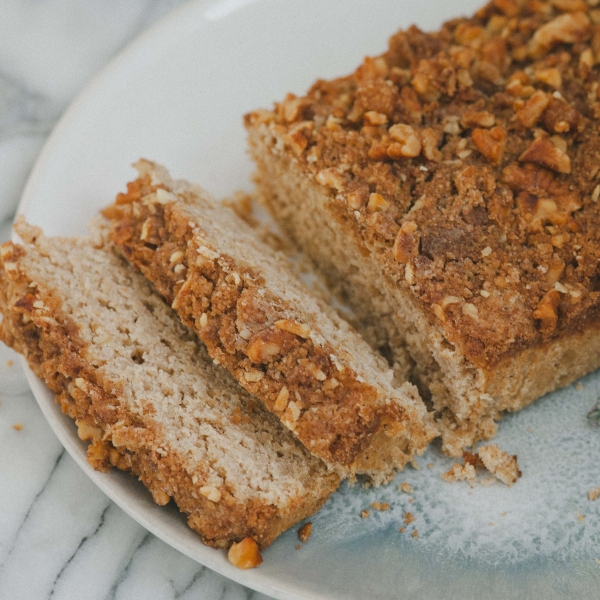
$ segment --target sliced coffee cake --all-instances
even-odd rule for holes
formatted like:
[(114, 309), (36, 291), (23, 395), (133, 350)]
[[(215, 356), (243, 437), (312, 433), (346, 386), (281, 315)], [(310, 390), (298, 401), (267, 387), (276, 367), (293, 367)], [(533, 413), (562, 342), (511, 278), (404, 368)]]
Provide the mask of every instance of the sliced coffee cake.
[(205, 349), (147, 282), (97, 234), (94, 245), (88, 238), (45, 238), (39, 229), (20, 224), (17, 230), (26, 245), (8, 243), (0, 247), (0, 338), (25, 356), (34, 372), (55, 392), (64, 412), (75, 419), (81, 439), (90, 441), (87, 460), (97, 469), (108, 470), (112, 465), (138, 476), (161, 506), (172, 498), (207, 545), (227, 548), (231, 543), (251, 536), (262, 548), (268, 545), (283, 531), (320, 508), (339, 483), (339, 477), (309, 453), (263, 406), (244, 391), (227, 372), (213, 364)]
[(375, 485), (387, 481), (413, 457), (422, 452), (437, 432), (413, 385), (392, 386), (392, 373), (384, 362), (349, 325), (316, 298), (298, 281), (286, 259), (258, 240), (256, 235), (232, 210), (221, 205), (200, 188), (183, 181), (173, 181), (166, 170), (145, 160), (136, 165), (140, 175), (104, 214), (112, 221), (113, 239), (127, 257), (151, 281), (182, 318), (183, 322), (198, 333), (215, 362), (228, 369), (247, 390), (260, 399), (298, 438), (315, 455), (343, 475), (366, 474)]

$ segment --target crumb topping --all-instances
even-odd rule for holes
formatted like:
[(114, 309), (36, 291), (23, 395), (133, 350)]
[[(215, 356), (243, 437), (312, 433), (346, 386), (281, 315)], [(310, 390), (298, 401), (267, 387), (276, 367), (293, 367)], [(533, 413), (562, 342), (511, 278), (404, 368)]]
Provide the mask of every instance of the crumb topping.
[(246, 116), (247, 126), (263, 128), (272, 139), (273, 152), (289, 152), (310, 177), (330, 191), (333, 213), (351, 227), (362, 245), (379, 256), (389, 277), (413, 296), (445, 334), (476, 366), (490, 366), (526, 347), (550, 342), (554, 338), (597, 322), (600, 305), (600, 215), (597, 204), (600, 194), (600, 143), (597, 136), (600, 123), (600, 8), (582, 0), (494, 0), (471, 17), (452, 20), (435, 33), (425, 33), (414, 27), (394, 34), (384, 55), (366, 59), (352, 75), (330, 81), (317, 81), (305, 97), (288, 96), (271, 111), (256, 111)]

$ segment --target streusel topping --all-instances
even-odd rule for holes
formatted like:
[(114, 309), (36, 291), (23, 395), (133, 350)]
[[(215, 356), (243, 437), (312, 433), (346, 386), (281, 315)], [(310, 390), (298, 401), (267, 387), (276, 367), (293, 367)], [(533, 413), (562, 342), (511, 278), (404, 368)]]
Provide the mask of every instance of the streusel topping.
[(490, 366), (525, 347), (539, 344), (597, 321), (600, 304), (600, 142), (599, 138), (600, 110), (600, 2), (593, 0), (494, 0), (469, 19), (454, 19), (435, 33), (424, 33), (414, 26), (393, 36), (385, 55), (366, 59), (352, 75), (331, 81), (317, 81), (304, 98), (290, 95), (272, 111), (257, 111), (247, 116), (248, 123), (269, 128), (273, 134), (273, 151), (291, 153), (309, 175), (330, 191), (335, 213), (370, 251), (379, 255), (390, 278), (410, 293), (475, 365)]

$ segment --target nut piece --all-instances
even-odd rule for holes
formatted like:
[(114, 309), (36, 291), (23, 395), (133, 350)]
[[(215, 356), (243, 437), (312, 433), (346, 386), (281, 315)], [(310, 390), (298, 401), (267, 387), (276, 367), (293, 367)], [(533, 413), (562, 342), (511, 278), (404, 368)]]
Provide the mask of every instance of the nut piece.
[(597, 488), (590, 489), (587, 494), (589, 501), (593, 501), (597, 500), (600, 496), (600, 487), (595, 487)]
[(516, 115), (519, 122), (526, 128), (531, 128), (535, 125), (550, 102), (550, 99), (547, 94), (541, 91), (536, 91), (527, 101), (521, 109), (517, 111)]
[(304, 525), (298, 530), (298, 536), (299, 540), (303, 543), (306, 543), (310, 537), (312, 533), (312, 522), (309, 522)]
[(204, 496), (209, 500), (213, 502), (219, 502), (221, 498), (221, 492), (216, 487), (208, 485), (210, 486), (202, 486), (199, 491)]
[(465, 128), (481, 127), (482, 128), (489, 128), (495, 126), (495, 119), (494, 115), (487, 111), (469, 111), (464, 114), (461, 120), (461, 125)]
[(533, 312), (534, 319), (541, 321), (541, 333), (552, 333), (556, 328), (558, 320), (558, 315), (557, 311), (560, 301), (560, 294), (554, 289), (546, 293), (536, 308)]
[(387, 123), (388, 119), (385, 114), (374, 111), (367, 111), (364, 115), (364, 119), (367, 124), (376, 126), (379, 125), (383, 125)]
[(310, 334), (310, 329), (307, 325), (298, 323), (292, 320), (284, 319), (275, 322), (274, 327), (276, 328), (298, 336), (304, 338), (308, 338)]
[(571, 172), (571, 162), (567, 153), (553, 144), (551, 140), (547, 138), (540, 138), (533, 141), (527, 150), (520, 155), (519, 161), (524, 162), (528, 162), (540, 165), (561, 173), (567, 174)]
[(257, 335), (249, 345), (246, 351), (247, 356), (252, 362), (259, 363), (267, 363), (273, 360), (281, 351), (281, 346), (275, 342), (269, 339), (270, 330), (266, 330)]
[(339, 192), (343, 191), (345, 184), (345, 179), (343, 176), (336, 168), (331, 167), (326, 169), (322, 170), (316, 175), (316, 179), (318, 183), (327, 187), (332, 188)]
[(402, 263), (406, 263), (418, 256), (419, 244), (420, 236), (417, 232), (418, 227), (416, 223), (412, 221), (408, 221), (403, 223), (397, 235), (393, 248), (393, 253), (396, 260)]
[(442, 160), (442, 153), (438, 150), (439, 139), (438, 134), (433, 128), (426, 128), (421, 132), (422, 142), (422, 150), (424, 157), (431, 161), (438, 162)]
[(520, 8), (520, 2), (517, 0), (493, 0), (493, 5), (501, 11), (508, 17), (513, 17), (519, 14)]
[(387, 153), (390, 158), (394, 159), (406, 157), (411, 158), (418, 156), (420, 154), (422, 146), (419, 133), (411, 126), (404, 124), (395, 124), (388, 131), (389, 135), (398, 143), (392, 144), (388, 147)]
[(103, 432), (101, 428), (89, 425), (86, 421), (77, 419), (76, 423), (78, 431), (78, 436), (81, 440), (85, 441), (90, 440), (94, 441), (98, 441), (102, 439)]
[(248, 569), (258, 567), (263, 561), (258, 545), (252, 537), (247, 537), (238, 543), (233, 543), (228, 553), (228, 559), (233, 565), (241, 569)]
[(284, 385), (281, 389), (277, 397), (274, 405), (272, 409), (279, 412), (283, 412), (287, 408), (289, 396), (289, 392), (288, 388)]
[(473, 131), (471, 136), (474, 144), (478, 151), (492, 164), (497, 165), (501, 163), (506, 144), (507, 134), (503, 128), (499, 127), (495, 127), (490, 130), (482, 129), (478, 128)]
[(372, 213), (380, 212), (384, 212), (390, 207), (390, 203), (386, 200), (380, 194), (376, 193), (371, 193), (369, 196), (369, 200), (367, 206), (367, 212)]
[(535, 79), (552, 87), (558, 90), (562, 87), (562, 77), (561, 73), (557, 68), (553, 67), (554, 68), (544, 68), (536, 70), (534, 74)]
[(583, 12), (574, 12), (560, 15), (553, 20), (539, 28), (535, 33), (530, 43), (530, 54), (535, 58), (539, 57), (556, 45), (560, 43), (574, 43), (587, 40), (591, 33), (591, 24), (587, 15)]

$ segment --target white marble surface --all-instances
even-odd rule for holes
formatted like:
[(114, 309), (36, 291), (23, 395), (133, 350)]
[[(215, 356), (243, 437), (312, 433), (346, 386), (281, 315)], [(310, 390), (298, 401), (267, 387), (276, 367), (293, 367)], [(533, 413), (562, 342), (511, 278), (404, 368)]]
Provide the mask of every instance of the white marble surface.
[[(196, 563), (149, 534), (93, 485), (64, 451), (42, 415), (29, 390), (17, 356), (0, 343), (0, 600), (74, 600), (234, 599), (267, 598), (227, 580)], [(183, 1), (177, 0), (0, 0), (0, 242), (9, 237), (11, 219), (29, 172), (46, 139), (65, 108), (86, 82), (133, 38)]]

